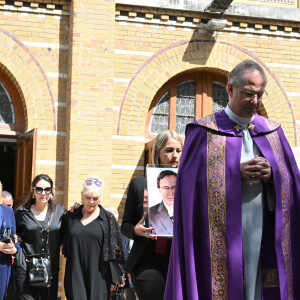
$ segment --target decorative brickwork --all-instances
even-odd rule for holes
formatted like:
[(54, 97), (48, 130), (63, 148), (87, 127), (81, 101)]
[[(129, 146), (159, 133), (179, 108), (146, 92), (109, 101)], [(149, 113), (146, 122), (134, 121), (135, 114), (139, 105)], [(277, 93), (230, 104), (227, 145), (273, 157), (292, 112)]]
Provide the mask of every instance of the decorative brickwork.
[(13, 35), (2, 28), (0, 28), (0, 61), (8, 75), (18, 88), (23, 102), (24, 111), (28, 114), (41, 116), (37, 119), (26, 117), (27, 123), (26, 129), (39, 128), (42, 130), (56, 130), (56, 114), (53, 99), (52, 91), (47, 77), (42, 67), (33, 55), (18, 38)]
[[(268, 95), (263, 104), (268, 117), (281, 123), (285, 131), (292, 134), (296, 131), (294, 114), (291, 108), (291, 104), (281, 85), (276, 77), (266, 65), (254, 54), (236, 45), (212, 40), (199, 40), (201, 41), (183, 42), (175, 44), (160, 51), (145, 62), (131, 80), (125, 93), (122, 102), (119, 117), (119, 125), (117, 134), (126, 135), (143, 135), (145, 126), (145, 117), (137, 120), (132, 112), (137, 111), (139, 115), (143, 115), (148, 111), (144, 107), (149, 107), (159, 87), (166, 83), (170, 78), (184, 71), (195, 68), (204, 68), (213, 72), (224, 74), (225, 71), (228, 74), (236, 64), (245, 59), (253, 59), (262, 65), (265, 69), (268, 79), (267, 91)], [(291, 142), (296, 142), (296, 134)], [(182, 57), (187, 58), (182, 61)], [(285, 112), (289, 111), (288, 116)]]
[[(153, 100), (158, 92), (170, 79), (179, 78), (184, 73), (202, 70), (227, 76), (234, 66), (243, 59), (250, 58), (262, 65), (268, 77), (267, 94), (261, 108), (262, 114), (282, 124), (284, 130), (291, 145), (296, 146), (295, 151), (299, 150), (300, 138), (298, 132), (300, 128), (300, 30), (300, 21), (278, 20), (270, 18), (230, 15), (223, 15), (229, 21), (223, 31), (213, 32), (206, 29), (206, 24), (214, 15), (206, 12), (115, 4), (112, 0), (106, 1), (34, 0), (22, 1), (0, 0), (0, 68), (12, 82), (20, 97), (19, 103), (24, 111), (24, 131), (37, 127), (36, 173), (47, 173), (54, 179), (56, 200), (67, 207), (74, 201), (80, 201), (80, 193), (83, 181), (87, 176), (98, 175), (104, 179), (105, 185), (102, 204), (118, 207), (121, 221), (129, 180), (144, 173), (144, 151), (146, 139), (145, 128), (146, 119)], [(289, 5), (296, 1), (274, 1), (274, 7), (281, 3)], [(60, 297), (62, 294), (62, 274), (60, 274)], [(14, 138), (20, 133), (13, 132)], [(272, 6), (272, 1), (268, 1), (268, 6)]]

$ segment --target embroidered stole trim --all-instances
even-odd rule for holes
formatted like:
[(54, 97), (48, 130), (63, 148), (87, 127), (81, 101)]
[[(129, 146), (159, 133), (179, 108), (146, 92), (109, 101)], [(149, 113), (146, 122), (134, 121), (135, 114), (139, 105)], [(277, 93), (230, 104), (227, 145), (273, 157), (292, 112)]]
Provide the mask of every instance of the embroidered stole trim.
[(197, 119), (198, 124), (203, 126), (206, 127), (216, 130), (218, 130), (218, 125), (217, 127), (216, 121), (214, 115), (215, 114), (210, 114), (212, 115), (208, 115), (203, 118), (202, 118), (198, 120)]
[[(207, 131), (207, 178), (208, 200), (208, 210), (210, 242), (211, 275), (212, 281), (212, 300), (223, 300), (228, 299), (228, 282), (227, 259), (226, 241), (225, 237), (226, 227), (226, 201), (225, 178), (225, 151), (226, 137)], [(209, 125), (213, 127), (214, 118), (207, 122), (213, 121)]]
[[(290, 236), (290, 179), (287, 167), (285, 162), (284, 157), (283, 151), (277, 131), (274, 131), (266, 136), (270, 144), (274, 154), (280, 172), (281, 178), (281, 195), (282, 203), (281, 201), (282, 209), (282, 239), (281, 241), (284, 260), (287, 277), (287, 292), (288, 296), (287, 300), (293, 300), (293, 291), (292, 268), (291, 243)], [(273, 122), (270, 124), (266, 118), (266, 122), (270, 129), (272, 129)]]

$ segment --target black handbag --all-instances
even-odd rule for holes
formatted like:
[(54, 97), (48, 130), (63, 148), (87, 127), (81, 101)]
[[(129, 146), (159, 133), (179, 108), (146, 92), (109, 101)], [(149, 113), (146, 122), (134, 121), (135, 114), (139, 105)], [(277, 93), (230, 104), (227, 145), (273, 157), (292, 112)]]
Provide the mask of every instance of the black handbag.
[(36, 255), (28, 256), (26, 257), (27, 267), (27, 271), (28, 273), (27, 278), (29, 285), (33, 287), (48, 288), (51, 286), (51, 263), (50, 258), (48, 254), (40, 254)]
[(27, 269), (27, 280), (29, 285), (33, 287), (44, 288), (49, 288), (51, 285), (52, 274), (51, 273), (51, 266), (49, 241), (49, 228), (49, 224), (48, 227), (42, 230), (44, 244), (42, 248), (46, 252), (32, 255), (26, 255)]

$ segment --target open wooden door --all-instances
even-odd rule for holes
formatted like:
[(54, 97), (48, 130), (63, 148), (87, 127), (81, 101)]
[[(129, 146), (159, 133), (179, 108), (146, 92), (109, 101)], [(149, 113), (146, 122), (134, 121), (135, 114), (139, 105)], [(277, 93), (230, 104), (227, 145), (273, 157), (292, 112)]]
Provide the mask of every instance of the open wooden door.
[(17, 146), (17, 160), (16, 179), (15, 202), (15, 208), (21, 206), (29, 193), (30, 193), (31, 183), (35, 175), (36, 157), (36, 143), (37, 129), (32, 129), (32, 130), (18, 137)]

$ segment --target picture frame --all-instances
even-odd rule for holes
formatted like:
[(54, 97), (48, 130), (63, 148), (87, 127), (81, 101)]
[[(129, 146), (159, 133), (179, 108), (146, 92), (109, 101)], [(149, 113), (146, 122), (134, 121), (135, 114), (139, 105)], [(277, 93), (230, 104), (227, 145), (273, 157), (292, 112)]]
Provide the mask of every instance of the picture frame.
[(156, 236), (173, 237), (173, 214), (174, 202), (175, 190), (178, 168), (176, 168), (166, 165), (162, 167), (158, 167), (153, 165), (147, 165), (146, 168), (147, 179), (148, 201), (148, 221), (149, 227), (155, 227), (151, 234)]

